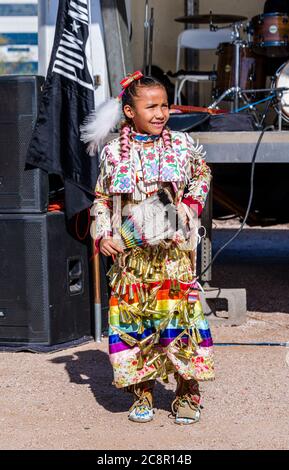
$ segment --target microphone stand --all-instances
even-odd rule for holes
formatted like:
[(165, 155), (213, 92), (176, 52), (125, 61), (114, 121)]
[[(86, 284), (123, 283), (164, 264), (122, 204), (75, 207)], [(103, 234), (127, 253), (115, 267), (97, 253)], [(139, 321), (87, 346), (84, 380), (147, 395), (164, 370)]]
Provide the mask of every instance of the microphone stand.
[(148, 52), (149, 32), (149, 21), (148, 17), (149, 7), (149, 0), (146, 0), (145, 7), (145, 11), (144, 30), (144, 48), (143, 67), (143, 73), (146, 74), (147, 70), (147, 60)]
[(153, 46), (153, 40), (154, 18), (154, 8), (151, 8), (150, 15), (149, 19), (149, 0), (146, 0), (145, 7), (144, 33), (144, 45), (143, 68), (143, 73), (146, 75), (151, 75), (152, 64)]
[[(240, 58), (241, 48), (244, 44), (240, 36), (240, 31), (241, 23), (233, 23), (229, 26), (233, 28), (233, 32), (234, 58), (235, 59), (234, 66), (234, 86), (228, 89), (216, 100), (208, 107), (213, 110), (225, 97), (229, 96), (233, 96), (234, 102), (233, 107), (233, 111), (237, 110), (239, 106), (239, 100), (241, 97), (245, 103), (246, 101), (242, 95), (242, 91), (240, 87)], [(210, 23), (210, 28), (213, 32), (223, 28), (217, 28), (219, 27)]]

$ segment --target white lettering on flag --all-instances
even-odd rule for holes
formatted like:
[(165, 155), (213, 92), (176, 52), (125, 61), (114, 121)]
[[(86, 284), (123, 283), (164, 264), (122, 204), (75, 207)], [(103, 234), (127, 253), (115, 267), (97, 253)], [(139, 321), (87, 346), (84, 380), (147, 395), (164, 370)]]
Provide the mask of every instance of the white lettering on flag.
[[(81, 22), (85, 24), (88, 24), (89, 16), (88, 17), (88, 12), (87, 1), (83, 1), (79, 0), (74, 1), (72, 0), (70, 4), (71, 9), (69, 9), (68, 13), (72, 18)], [(78, 3), (82, 3), (86, 5), (85, 7), (80, 6)], [(72, 9), (73, 8), (77, 11), (73, 11)]]
[[(77, 20), (88, 27), (89, 14), (88, 13), (88, 0), (70, 0), (68, 14), (75, 20), (70, 25), (72, 28), (72, 32), (65, 28), (64, 29), (56, 54), (56, 58), (54, 62), (52, 71), (72, 80), (89, 89), (94, 90), (92, 82), (87, 82), (83, 80), (84, 74), (79, 75), (80, 71), (83, 71), (87, 67), (88, 74), (91, 76), (89, 69), (87, 66), (87, 58), (85, 53), (83, 40), (77, 37), (80, 26), (77, 24)], [(73, 11), (74, 8), (77, 11)], [(88, 30), (88, 36), (89, 34), (89, 28)]]

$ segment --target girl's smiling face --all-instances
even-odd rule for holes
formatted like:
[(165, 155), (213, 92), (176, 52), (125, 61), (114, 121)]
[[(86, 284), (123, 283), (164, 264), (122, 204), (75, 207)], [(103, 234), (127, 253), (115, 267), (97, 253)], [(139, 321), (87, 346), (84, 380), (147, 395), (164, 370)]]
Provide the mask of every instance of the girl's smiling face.
[(137, 92), (137, 96), (134, 97), (133, 106), (126, 104), (123, 109), (126, 116), (133, 121), (136, 132), (145, 134), (160, 135), (169, 118), (169, 114), (168, 99), (166, 91), (164, 87), (158, 85), (154, 86), (139, 86)]

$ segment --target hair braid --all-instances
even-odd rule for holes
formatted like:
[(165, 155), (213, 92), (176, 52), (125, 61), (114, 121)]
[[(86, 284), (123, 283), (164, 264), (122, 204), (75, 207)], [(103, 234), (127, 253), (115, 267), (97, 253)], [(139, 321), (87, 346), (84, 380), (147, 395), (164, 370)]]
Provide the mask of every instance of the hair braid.
[(129, 159), (130, 147), (130, 138), (129, 140), (130, 132), (130, 127), (126, 121), (122, 126), (121, 129), (120, 133), (121, 159)]
[(170, 151), (172, 149), (171, 134), (168, 128), (164, 127), (164, 128), (161, 135), (164, 143), (165, 150)]

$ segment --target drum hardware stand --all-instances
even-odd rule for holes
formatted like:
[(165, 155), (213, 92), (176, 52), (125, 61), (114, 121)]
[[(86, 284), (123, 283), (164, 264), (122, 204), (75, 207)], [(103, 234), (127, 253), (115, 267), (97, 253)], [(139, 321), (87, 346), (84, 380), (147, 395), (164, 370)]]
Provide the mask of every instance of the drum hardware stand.
[(145, 9), (144, 33), (144, 52), (143, 67), (143, 71), (144, 75), (151, 75), (152, 62), (153, 44), (153, 40), (154, 18), (154, 8), (151, 8), (151, 15), (149, 19), (149, 0), (146, 0)]
[(210, 12), (210, 21), (209, 25), (210, 31), (213, 31), (214, 32), (218, 30), (219, 29), (223, 29), (222, 27), (218, 27), (218, 26), (213, 24), (213, 13), (211, 9)]
[(282, 110), (281, 97), (279, 97), (278, 104), (278, 113), (277, 111), (278, 117), (278, 130), (281, 131), (282, 129)]
[(246, 93), (246, 92), (250, 91), (249, 92), (252, 90), (244, 90), (243, 88), (242, 93), (242, 98), (245, 104), (246, 105), (241, 108), (239, 108), (232, 111), (232, 112), (237, 113), (245, 109), (249, 109), (252, 114), (254, 119), (257, 126), (257, 127), (261, 129), (261, 123), (258, 115), (257, 110), (255, 106), (256, 103), (252, 103), (249, 99)]
[[(263, 128), (263, 123), (266, 116), (268, 109), (262, 116), (259, 120), (256, 110), (255, 106), (262, 103), (269, 101), (269, 105), (272, 103), (270, 103), (275, 97), (278, 101), (278, 111), (276, 111), (278, 115), (278, 130), (281, 131), (282, 129), (282, 106), (281, 99), (283, 95), (284, 91), (289, 91), (289, 88), (283, 87), (273, 89), (272, 88), (258, 89), (242, 90), (242, 94), (243, 100), (248, 104), (234, 111), (236, 113), (249, 109), (253, 113), (256, 123), (258, 127)], [(246, 95), (252, 93), (250, 94), (265, 93), (270, 93), (266, 97), (260, 100), (253, 102), (249, 102), (249, 101)]]
[[(209, 106), (209, 109), (214, 109), (225, 97), (230, 96), (234, 97), (233, 112), (237, 110), (239, 106), (239, 100), (242, 99), (244, 103), (248, 104), (243, 94), (243, 91), (240, 87), (240, 55), (241, 47), (245, 44), (240, 35), (240, 29), (242, 25), (241, 23), (234, 23), (229, 26), (233, 28), (233, 39), (235, 63), (234, 78), (234, 86), (225, 91), (222, 95)], [(223, 28), (218, 28), (218, 26), (210, 24), (210, 30), (215, 31)]]
[(277, 102), (274, 106), (275, 112), (277, 113), (278, 123), (278, 130), (281, 131), (282, 129), (282, 122), (283, 120), (288, 123), (289, 121), (287, 117), (283, 115), (282, 110), (282, 101), (283, 93), (289, 91), (289, 88), (285, 87), (279, 87), (277, 88), (273, 88), (270, 90), (274, 90), (276, 94)]
[(276, 93), (277, 102), (277, 106), (275, 108), (278, 118), (278, 130), (281, 131), (282, 129), (282, 118), (283, 120), (282, 111), (282, 101), (281, 101), (284, 91), (289, 90), (289, 89), (284, 88), (282, 89), (275, 89)]
[[(254, 102), (250, 102), (246, 95), (248, 93), (253, 93), (255, 94), (261, 91), (270, 91), (268, 90), (261, 90), (253, 89), (251, 90), (242, 90), (243, 94), (247, 101), (246, 105), (236, 110), (235, 113), (237, 113), (243, 111), (247, 109), (252, 113), (255, 120), (256, 126), (257, 124), (258, 129), (262, 130), (264, 121), (266, 117), (269, 107), (272, 101), (276, 96), (275, 90), (272, 94), (272, 89), (268, 96), (260, 100)], [(261, 115), (263, 116), (258, 115), (256, 108), (256, 104), (257, 106), (259, 104), (267, 102), (267, 107), (266, 111)]]

